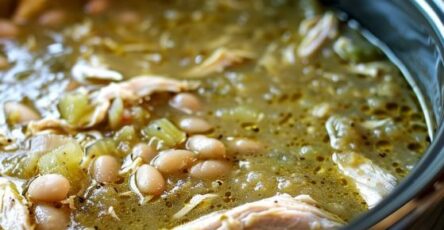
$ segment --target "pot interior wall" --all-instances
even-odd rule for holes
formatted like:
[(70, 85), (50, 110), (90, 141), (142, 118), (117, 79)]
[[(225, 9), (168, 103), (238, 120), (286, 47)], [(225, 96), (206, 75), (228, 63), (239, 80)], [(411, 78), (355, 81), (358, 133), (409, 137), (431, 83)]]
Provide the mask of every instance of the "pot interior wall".
[(353, 222), (347, 227), (351, 229), (367, 229), (395, 211), (408, 201), (422, 192), (442, 173), (444, 166), (444, 152), (442, 148), (444, 144), (444, 139), (442, 123), (443, 119), (444, 69), (443, 64), (444, 42), (441, 19), (444, 18), (437, 4), (431, 1), (419, 0), (414, 1), (396, 0), (357, 1), (351, 0), (323, 1), (338, 8), (356, 21), (380, 41), (387, 49), (388, 53), (399, 66), (418, 95), (429, 123), (432, 142), (424, 156), (407, 178), (399, 185), (395, 191), (376, 207)]

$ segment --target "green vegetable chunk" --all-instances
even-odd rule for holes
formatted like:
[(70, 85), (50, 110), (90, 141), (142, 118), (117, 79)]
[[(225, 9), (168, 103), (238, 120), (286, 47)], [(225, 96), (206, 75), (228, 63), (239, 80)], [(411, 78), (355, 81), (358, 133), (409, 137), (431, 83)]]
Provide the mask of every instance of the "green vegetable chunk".
[(104, 138), (106, 139), (101, 139), (96, 141), (87, 147), (86, 146), (85, 155), (81, 161), (81, 163), (80, 167), (86, 169), (88, 168), (90, 163), (99, 156), (104, 155), (111, 155), (119, 158), (124, 156), (124, 155), (118, 148), (118, 143), (112, 139), (108, 138)]
[(336, 42), (334, 43), (333, 48), (336, 54), (342, 59), (346, 61), (355, 63), (362, 62), (371, 61), (376, 59), (381, 55), (377, 48), (370, 43), (358, 37), (352, 39), (347, 37), (342, 36), (338, 38)]
[(139, 126), (146, 125), (149, 120), (150, 116), (150, 113), (146, 110), (141, 107), (137, 106), (131, 108), (131, 123), (137, 126)]
[(254, 108), (248, 107), (250, 106), (241, 105), (232, 108), (220, 110), (221, 117), (227, 119), (240, 121), (238, 122), (252, 122), (250, 123), (259, 122), (263, 117), (263, 113)]
[(180, 130), (171, 122), (167, 119), (164, 118), (152, 121), (149, 125), (142, 130), (144, 135), (150, 138), (155, 138), (161, 141), (164, 146), (168, 147), (172, 147), (176, 146), (185, 141), (186, 137), (186, 133)]
[(135, 127), (133, 126), (125, 126), (115, 133), (114, 138), (117, 141), (135, 142), (139, 139), (138, 138)]
[(122, 100), (120, 98), (116, 98), (113, 102), (109, 110), (108, 115), (109, 123), (111, 128), (114, 129), (118, 128), (122, 125), (122, 121), (124, 109), (124, 105)]
[(65, 176), (70, 182), (73, 187), (76, 187), (85, 175), (80, 166), (80, 163), (82, 159), (83, 152), (79, 144), (75, 142), (68, 142), (68, 143), (46, 154), (39, 159), (38, 164), (38, 169), (41, 174), (45, 174), (56, 173)]
[(90, 115), (93, 110), (93, 106), (89, 102), (87, 95), (79, 93), (69, 93), (62, 97), (58, 105), (58, 109), (60, 113), (62, 118), (66, 120), (71, 124), (76, 126), (80, 126), (87, 123)]
[(37, 164), (38, 160), (43, 153), (39, 152), (35, 153), (35, 152), (28, 153), (24, 152), (18, 152), (12, 155), (5, 155), (0, 161), (0, 174), (8, 176), (15, 176), (21, 178), (29, 178), (35, 175), (36, 173)]
[(122, 153), (118, 150), (118, 144), (114, 140), (107, 138), (104, 139), (98, 140), (92, 144), (87, 147), (86, 146), (85, 155), (85, 159), (82, 160), (82, 165), (83, 167), (85, 163), (88, 163), (93, 159), (97, 158), (98, 156), (105, 155), (110, 155), (118, 157), (122, 157)]

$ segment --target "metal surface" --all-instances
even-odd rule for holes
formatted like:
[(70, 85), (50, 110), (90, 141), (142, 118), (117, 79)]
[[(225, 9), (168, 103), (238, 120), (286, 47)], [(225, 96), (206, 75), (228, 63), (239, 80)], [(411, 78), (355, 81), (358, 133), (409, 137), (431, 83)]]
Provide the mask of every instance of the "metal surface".
[(425, 209), (442, 198), (444, 194), (442, 186), (438, 180), (443, 173), (444, 165), (444, 128), (443, 124), (444, 90), (444, 68), (443, 64), (444, 44), (444, 22), (443, 3), (439, 0), (374, 0), (370, 1), (339, 0), (326, 2), (344, 11), (388, 47), (387, 52), (403, 65), (402, 70), (413, 87), (423, 98), (423, 107), (431, 113), (425, 113), (433, 130), (433, 139), (430, 146), (418, 164), (407, 177), (399, 185), (396, 189), (377, 206), (350, 223), (345, 229), (384, 229), (389, 227), (395, 229), (402, 229), (407, 226)]

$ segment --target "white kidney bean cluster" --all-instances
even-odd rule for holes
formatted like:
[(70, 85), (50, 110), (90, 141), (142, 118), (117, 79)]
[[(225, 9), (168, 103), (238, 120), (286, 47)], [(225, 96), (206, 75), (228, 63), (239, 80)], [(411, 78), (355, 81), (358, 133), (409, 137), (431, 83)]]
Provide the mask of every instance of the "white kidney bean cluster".
[[(187, 116), (178, 121), (179, 128), (186, 132), (189, 136), (183, 149), (170, 149), (157, 152), (155, 148), (147, 144), (141, 143), (134, 146), (131, 153), (133, 159), (138, 157), (144, 162), (135, 172), (135, 183), (141, 193), (148, 195), (160, 195), (165, 189), (166, 182), (165, 178), (172, 174), (181, 173), (188, 173), (191, 177), (203, 180), (212, 180), (222, 178), (231, 172), (232, 164), (227, 158), (227, 150), (225, 144), (221, 141), (215, 138), (209, 137), (203, 134), (212, 130), (213, 126), (203, 119), (195, 116)], [(196, 113), (202, 109), (202, 105), (199, 99), (191, 93), (179, 93), (170, 100), (170, 106), (186, 114), (191, 115)], [(263, 147), (260, 143), (246, 138), (236, 138), (229, 141), (229, 149), (237, 154), (246, 154), (260, 151)]]
[[(188, 116), (178, 121), (178, 126), (189, 135), (182, 149), (170, 149), (159, 151), (149, 144), (139, 143), (132, 148), (130, 157), (134, 160), (139, 158), (142, 164), (136, 168), (133, 174), (137, 188), (141, 194), (156, 196), (160, 195), (166, 190), (166, 177), (173, 174), (182, 173), (187, 173), (190, 177), (205, 180), (221, 179), (232, 171), (232, 164), (227, 158), (227, 149), (236, 154), (248, 154), (261, 151), (264, 147), (256, 141), (244, 138), (229, 138), (227, 148), (223, 142), (217, 139), (203, 135), (214, 128), (204, 119), (194, 116)], [(56, 208), (50, 204), (67, 199), (71, 186), (69, 180), (60, 174), (46, 174), (38, 177), (30, 182), (27, 193), (29, 199), (35, 204), (34, 208), (36, 221), (38, 229), (65, 229), (69, 222), (69, 213), (63, 208)], [(122, 167), (120, 160), (111, 155), (100, 155), (92, 162), (89, 168), (89, 173), (94, 180), (103, 184), (110, 184), (118, 182), (121, 177), (119, 173)], [(169, 102), (172, 107), (190, 115), (201, 109), (202, 105), (197, 97), (188, 93), (179, 93)]]
[(133, 156), (139, 157), (143, 160), (144, 164), (137, 169), (135, 175), (136, 184), (141, 192), (147, 195), (160, 195), (165, 189), (165, 176), (177, 173), (188, 173), (192, 177), (204, 180), (210, 180), (220, 178), (228, 174), (231, 170), (231, 163), (226, 158), (226, 154), (225, 145), (217, 139), (208, 137), (203, 135), (195, 135), (188, 138), (184, 149), (169, 149), (156, 153), (154, 149), (146, 144), (139, 144), (134, 147), (132, 152)]
[(47, 230), (58, 229), (66, 229), (69, 223), (69, 212), (62, 207), (58, 208), (55, 207), (50, 203), (59, 202), (66, 199), (70, 190), (70, 182), (64, 176), (57, 174), (47, 174), (38, 177), (32, 181), (29, 185), (27, 193), (29, 199), (35, 204), (34, 209), (37, 229)]
[(154, 149), (147, 144), (139, 144), (134, 147), (132, 151), (132, 157), (141, 157), (143, 164), (135, 171), (135, 182), (140, 192), (147, 195), (160, 195), (165, 189), (165, 177), (172, 174), (181, 173), (188, 173), (192, 177), (204, 180), (211, 180), (220, 178), (230, 173), (232, 166), (230, 162), (226, 159), (226, 154), (225, 145), (217, 139), (208, 137), (203, 135), (195, 135), (188, 138), (185, 145), (185, 149), (170, 149), (161, 151), (157, 153)]

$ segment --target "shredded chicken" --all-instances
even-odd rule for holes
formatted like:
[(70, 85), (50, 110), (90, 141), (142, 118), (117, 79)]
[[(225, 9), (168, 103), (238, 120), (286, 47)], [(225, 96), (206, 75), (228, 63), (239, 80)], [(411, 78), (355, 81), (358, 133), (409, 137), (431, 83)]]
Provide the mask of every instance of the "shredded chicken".
[[(326, 41), (333, 39), (338, 35), (337, 29), (338, 23), (336, 17), (331, 13), (326, 13), (323, 17), (318, 20), (316, 24), (311, 27), (310, 29), (306, 29), (306, 34), (298, 48), (298, 56), (302, 58), (308, 58), (316, 53), (322, 46)], [(314, 19), (307, 19), (311, 21)]]
[(75, 198), (77, 197), (76, 195), (72, 195), (70, 196), (64, 200), (63, 199), (60, 203), (68, 205), (68, 207), (72, 210), (76, 210), (75, 202)]
[(247, 60), (255, 58), (255, 56), (252, 52), (241, 50), (232, 50), (224, 48), (219, 48), (212, 53), (204, 62), (197, 66), (189, 70), (186, 74), (186, 76), (193, 77), (204, 77), (215, 73), (222, 72), (226, 68), (238, 64), (242, 63)]
[(224, 46), (230, 42), (230, 39), (233, 39), (229, 36), (220, 36), (215, 39), (205, 44), (205, 49), (208, 50), (214, 50), (220, 47)]
[(357, 74), (365, 75), (371, 77), (377, 77), (380, 73), (384, 73), (396, 71), (396, 70), (393, 66), (388, 63), (384, 62), (371, 62), (369, 63), (364, 63), (354, 64), (347, 66), (347, 69), (350, 73)]
[(4, 177), (0, 177), (0, 227), (5, 230), (29, 230), (34, 229), (31, 219), (29, 209), (26, 198), (21, 195), (18, 186), (9, 179)]
[(194, 196), (193, 196), (189, 202), (190, 203), (185, 204), (185, 206), (175, 214), (174, 213), (173, 218), (178, 219), (183, 217), (186, 215), (195, 208), (206, 200), (217, 197), (217, 195), (215, 194), (208, 194), (200, 195), (202, 194), (198, 194)]
[(146, 195), (141, 192), (138, 187), (136, 181), (136, 175), (134, 172), (134, 174), (130, 176), (129, 182), (129, 186), (132, 192), (137, 195), (137, 196), (139, 200), (139, 204), (142, 205), (146, 204), (148, 202), (154, 198), (154, 196), (152, 195)]
[(111, 104), (111, 101), (116, 98), (120, 98), (124, 101), (129, 102), (134, 102), (150, 95), (156, 92), (175, 92), (175, 93), (195, 88), (196, 86), (187, 82), (170, 79), (159, 76), (139, 76), (124, 82), (118, 83), (112, 83), (91, 95), (92, 104), (96, 106), (89, 124), (85, 127), (91, 127), (99, 123), (104, 120), (107, 112)]
[(74, 131), (74, 127), (66, 122), (65, 120), (62, 120), (54, 118), (45, 118), (43, 119), (34, 121), (30, 121), (27, 126), (27, 133), (33, 135), (42, 131), (49, 130), (59, 130), (63, 131), (67, 133)]
[(332, 148), (339, 150), (343, 150), (354, 149), (361, 144), (361, 136), (358, 128), (352, 120), (346, 117), (336, 116), (336, 115), (330, 117), (326, 122), (325, 126), (330, 140), (330, 144)]
[(367, 129), (372, 130), (378, 128), (383, 127), (387, 125), (395, 125), (392, 123), (394, 123), (392, 119), (388, 118), (380, 120), (368, 120), (361, 123), (361, 126)]
[(30, 148), (28, 148), (34, 152), (47, 152), (59, 147), (73, 140), (68, 137), (62, 135), (48, 134), (42, 134), (44, 135), (40, 135), (32, 136), (30, 140)]
[(143, 162), (142, 158), (138, 157), (136, 159), (132, 159), (131, 156), (132, 155), (129, 155), (125, 158), (120, 170), (119, 171), (119, 175), (124, 175), (130, 173), (135, 173), (138, 167), (142, 165), (143, 163)]
[(110, 206), (108, 209), (108, 215), (109, 215), (115, 219), (115, 220), (120, 221), (121, 221), (121, 220), (116, 213), (113, 206)]
[(95, 108), (93, 113), (88, 123), (83, 127), (75, 127), (69, 124), (64, 120), (52, 118), (46, 118), (36, 121), (31, 121), (28, 125), (27, 129), (28, 133), (33, 134), (37, 133), (41, 131), (50, 129), (63, 131), (68, 133), (78, 128), (90, 128), (104, 120), (111, 105), (111, 101), (116, 98), (119, 98), (126, 102), (131, 103), (135, 102), (140, 99), (142, 99), (156, 92), (179, 92), (196, 88), (197, 85), (189, 82), (170, 79), (159, 76), (139, 76), (123, 82), (117, 83), (112, 83), (90, 94), (89, 97), (92, 104)]
[(177, 230), (193, 229), (198, 230), (223, 229), (263, 229), (261, 230), (272, 229), (335, 229), (345, 224), (340, 218), (328, 212), (317, 207), (316, 203), (309, 195), (300, 195), (296, 197), (292, 197), (287, 194), (283, 194), (239, 206), (230, 210), (215, 212), (197, 219), (193, 221), (175, 228)]
[(325, 102), (317, 105), (313, 107), (311, 114), (316, 117), (320, 118), (324, 118), (331, 114), (333, 111), (334, 110), (332, 105), (328, 103)]
[(381, 168), (365, 157), (357, 153), (351, 152), (349, 153), (334, 153), (332, 156), (333, 161), (338, 167), (340, 172), (352, 180), (357, 188), (360, 194), (367, 204), (369, 208), (375, 207), (382, 199), (394, 189), (397, 183), (395, 177)]
[(91, 80), (100, 80), (115, 81), (119, 81), (123, 80), (123, 75), (119, 72), (110, 69), (105, 65), (97, 58), (91, 58), (91, 62), (81, 61), (77, 62), (72, 69), (72, 75), (77, 81), (82, 83), (86, 83)]

